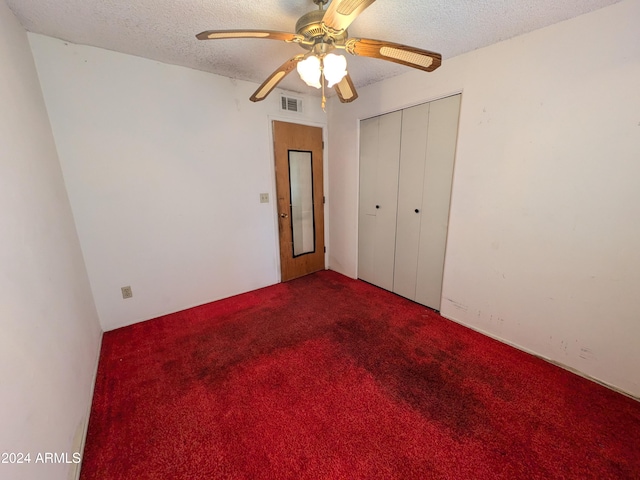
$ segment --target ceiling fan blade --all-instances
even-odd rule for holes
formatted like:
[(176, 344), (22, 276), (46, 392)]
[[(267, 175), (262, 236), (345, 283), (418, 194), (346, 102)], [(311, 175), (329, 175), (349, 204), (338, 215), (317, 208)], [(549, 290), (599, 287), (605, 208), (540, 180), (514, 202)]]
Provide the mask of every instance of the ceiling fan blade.
[(352, 38), (346, 41), (345, 48), (350, 54), (382, 59), (401, 64), (429, 72), (433, 71), (441, 65), (442, 58), (440, 54), (405, 45), (390, 42), (368, 39)]
[(361, 12), (371, 5), (376, 0), (332, 0), (324, 16), (322, 21), (324, 25), (330, 33), (339, 33), (347, 29), (347, 28)]
[(208, 30), (195, 35), (199, 40), (216, 39), (243, 38), (263, 38), (276, 40), (280, 40), (288, 42), (298, 42), (304, 39), (302, 35), (284, 32), (263, 30)]
[(255, 92), (250, 98), (251, 101), (256, 102), (264, 100), (269, 94), (278, 84), (282, 80), (296, 67), (297, 63), (303, 59), (305, 55), (301, 54), (288, 60), (269, 76)]
[(358, 94), (348, 73), (341, 81), (334, 86), (334, 88), (339, 98), (342, 103), (348, 103), (353, 101), (358, 98)]

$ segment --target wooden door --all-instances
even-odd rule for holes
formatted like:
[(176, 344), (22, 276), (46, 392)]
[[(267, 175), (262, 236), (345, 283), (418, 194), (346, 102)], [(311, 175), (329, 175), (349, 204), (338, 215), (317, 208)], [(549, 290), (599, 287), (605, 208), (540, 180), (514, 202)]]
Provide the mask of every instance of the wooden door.
[(323, 179), (323, 144), (321, 128), (283, 122), (274, 121), (273, 125), (277, 204), (278, 212), (281, 273), (281, 280), (286, 281), (321, 270), (325, 269)]
[(396, 247), (396, 223), (398, 188), (398, 174), (400, 155), (400, 139), (402, 119), (402, 112), (398, 111), (361, 121), (360, 127), (360, 163), (358, 247), (358, 278), (389, 290), (393, 290), (394, 276), (394, 254)]

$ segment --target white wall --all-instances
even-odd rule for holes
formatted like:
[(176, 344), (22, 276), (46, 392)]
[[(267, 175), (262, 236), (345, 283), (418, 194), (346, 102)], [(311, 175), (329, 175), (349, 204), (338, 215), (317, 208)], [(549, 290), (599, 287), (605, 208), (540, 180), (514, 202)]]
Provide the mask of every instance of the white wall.
[[(279, 94), (276, 90), (263, 102), (254, 104), (248, 100), (258, 85), (87, 46), (73, 45), (41, 35), (29, 35), (49, 114), (101, 324), (107, 330), (279, 282), (275, 191), (270, 124), (273, 119), (323, 126), (327, 123), (318, 98), (303, 98), (305, 114), (279, 113)], [(120, 287), (131, 285), (134, 297), (123, 301)], [(259, 204), (259, 193), (269, 192), (271, 203)]]
[(443, 291), (442, 315), (570, 367), (640, 397), (640, 195), (640, 44), (637, 27), (640, 16), (640, 1), (627, 0), (610, 7), (445, 61), (442, 67), (432, 74), (410, 73), (361, 89), (359, 99), (351, 105), (330, 104), (329, 131), (331, 244), (329, 267), (351, 276), (357, 275), (357, 250), (358, 121), (362, 119), (463, 91)]
[(2, 223), (0, 243), (0, 452), (30, 453), (32, 463), (20, 465), (0, 464), (0, 477), (8, 479), (64, 479), (73, 477), (76, 466), (64, 464), (34, 464), (38, 453), (51, 452), (72, 454), (79, 451), (89, 410), (101, 333), (47, 115), (26, 33), (4, 3), (0, 0), (0, 137), (0, 216)]

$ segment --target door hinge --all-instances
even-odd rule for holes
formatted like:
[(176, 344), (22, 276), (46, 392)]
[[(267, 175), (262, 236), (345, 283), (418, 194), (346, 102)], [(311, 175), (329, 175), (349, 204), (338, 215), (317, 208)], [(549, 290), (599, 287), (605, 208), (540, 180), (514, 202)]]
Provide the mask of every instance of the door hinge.
[(326, 198), (327, 197), (323, 196), (323, 204), (326, 204)]
[(322, 147), (323, 151), (325, 147), (325, 143), (323, 139), (322, 141)]
[(326, 245), (324, 248), (324, 253), (326, 253)]

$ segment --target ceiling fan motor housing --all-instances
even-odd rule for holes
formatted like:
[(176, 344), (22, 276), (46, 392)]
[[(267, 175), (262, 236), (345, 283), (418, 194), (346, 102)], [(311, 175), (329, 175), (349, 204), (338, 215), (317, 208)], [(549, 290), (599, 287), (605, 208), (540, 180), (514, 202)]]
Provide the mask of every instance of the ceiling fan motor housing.
[[(305, 37), (305, 39), (313, 43), (324, 42), (340, 44), (344, 42), (348, 35), (346, 30), (337, 35), (328, 35), (323, 27), (322, 22), (325, 12), (322, 10), (314, 10), (302, 16), (297, 22), (295, 28), (296, 33)], [(302, 43), (300, 45), (305, 48), (311, 50), (314, 46), (313, 44), (309, 45)]]

